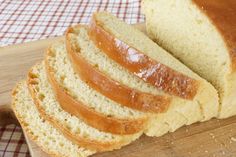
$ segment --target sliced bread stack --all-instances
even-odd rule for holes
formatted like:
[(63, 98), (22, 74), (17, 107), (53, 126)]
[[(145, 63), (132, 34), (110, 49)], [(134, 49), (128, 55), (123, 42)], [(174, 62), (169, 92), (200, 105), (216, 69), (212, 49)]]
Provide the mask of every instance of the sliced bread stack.
[(84, 157), (99, 152), (109, 151), (120, 148), (139, 138), (143, 134), (150, 136), (160, 136), (168, 132), (172, 132), (184, 125), (188, 125), (195, 122), (208, 120), (217, 116), (219, 108), (217, 92), (212, 85), (194, 73), (157, 45), (143, 33), (106, 12), (100, 12), (93, 15), (89, 26), (78, 25), (68, 28), (65, 37), (65, 41), (58, 42), (50, 46), (46, 51), (44, 61), (33, 66), (28, 74), (27, 81), (20, 82), (13, 91), (13, 109), (24, 130), (43, 150), (49, 154), (59, 156), (80, 156)]

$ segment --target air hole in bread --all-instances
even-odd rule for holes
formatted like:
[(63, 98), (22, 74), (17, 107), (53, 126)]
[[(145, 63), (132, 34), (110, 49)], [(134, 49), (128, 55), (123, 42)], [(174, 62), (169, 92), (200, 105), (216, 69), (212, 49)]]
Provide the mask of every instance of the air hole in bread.
[(38, 97), (41, 101), (43, 101), (45, 97), (45, 95), (41, 93), (40, 93)]
[[(24, 124), (25, 128), (26, 127), (30, 125), (27, 123)], [(25, 115), (25, 117), (26, 117), (26, 116)]]
[(132, 115), (133, 117), (134, 113), (133, 112), (129, 112), (131, 116)]
[(35, 74), (31, 72), (29, 74), (30, 79), (31, 78), (37, 78), (39, 77)]
[(64, 58), (63, 61), (64, 64), (67, 64), (66, 58)]
[(34, 89), (37, 91), (35, 92), (39, 92), (39, 87), (37, 86), (36, 85)]
[(99, 68), (99, 65), (97, 64), (94, 65), (95, 68)]
[(45, 141), (45, 145), (49, 146), (47, 145), (49, 145), (48, 141)]
[(70, 90), (68, 88), (64, 87), (64, 89), (63, 87), (64, 91), (68, 92)]
[(38, 81), (34, 79), (30, 79), (32, 80), (29, 80), (30, 84), (38, 84)]
[(68, 125), (66, 125), (66, 128), (69, 130), (71, 130), (71, 127)]
[(64, 144), (63, 143), (59, 143), (60, 146), (63, 147), (64, 147)]
[(48, 54), (49, 56), (54, 57), (55, 57), (55, 53), (52, 51), (51, 50)]
[(204, 22), (202, 20), (198, 19), (196, 20), (197, 24), (202, 24)]
[(111, 118), (113, 116), (111, 115), (107, 115), (107, 117)]
[(84, 138), (88, 138), (89, 136), (89, 134), (85, 132), (83, 132), (83, 136)]
[(75, 134), (80, 134), (81, 132), (82, 131), (78, 128), (75, 132)]
[(65, 75), (61, 75), (63, 76), (60, 76), (60, 81), (63, 82), (64, 81), (66, 76)]

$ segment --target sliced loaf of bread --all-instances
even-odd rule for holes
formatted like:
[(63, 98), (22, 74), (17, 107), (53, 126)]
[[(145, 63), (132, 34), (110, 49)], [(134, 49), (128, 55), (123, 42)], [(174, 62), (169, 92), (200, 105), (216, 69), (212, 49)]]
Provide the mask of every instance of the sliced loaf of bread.
[(141, 112), (132, 110), (113, 101), (104, 96), (95, 90), (91, 88), (83, 81), (80, 78), (74, 71), (69, 59), (68, 58), (66, 50), (64, 43), (58, 43), (53, 45), (49, 48), (45, 59), (46, 65), (47, 75), (55, 93), (58, 101), (63, 109), (71, 114), (79, 117), (88, 124), (102, 131), (109, 132), (116, 134), (131, 134), (135, 133), (142, 132), (146, 126), (147, 116)]
[[(62, 109), (60, 105), (57, 101), (55, 97), (51, 86), (48, 81), (46, 73), (44, 61), (42, 64), (38, 64), (32, 68), (28, 75), (28, 79), (27, 80), (29, 88), (35, 104), (38, 109), (40, 114), (47, 120), (52, 123), (52, 125), (60, 130), (67, 138), (75, 143), (91, 150), (95, 150), (99, 152), (104, 151), (108, 151), (121, 148), (121, 147), (130, 143), (139, 137), (142, 133), (142, 132), (130, 135), (117, 135), (109, 133), (102, 132), (88, 125), (80, 119), (70, 114)], [(67, 102), (68, 107), (70, 102)]]
[[(191, 124), (198, 121), (202, 121), (210, 118), (216, 116), (217, 111), (218, 107), (217, 102), (217, 94), (214, 88), (208, 83), (203, 80), (195, 74), (194, 75), (200, 83), (196, 98), (192, 100), (185, 99), (175, 96), (169, 94), (162, 91), (158, 89), (154, 86), (137, 77), (121, 65), (114, 61), (102, 51), (98, 48), (90, 38), (87, 29), (84, 27), (76, 26), (72, 28), (69, 28), (73, 30), (68, 31), (66, 37), (68, 53), (74, 53), (71, 61), (73, 64), (75, 69), (82, 78), (93, 88), (97, 90), (94, 85), (92, 85), (88, 81), (97, 81), (92, 79), (88, 80), (90, 78), (84, 78), (83, 73), (79, 72), (84, 68), (81, 63), (81, 59), (75, 59), (81, 57), (82, 61), (86, 61), (87, 64), (90, 64), (92, 71), (98, 71), (98, 74), (106, 77), (106, 79), (111, 79), (123, 85), (127, 88), (134, 89), (141, 92), (150, 94), (155, 95), (170, 97), (171, 96), (173, 100), (171, 102), (168, 109), (165, 113), (155, 114), (148, 114), (146, 111), (146, 114), (151, 115), (145, 133), (150, 136), (160, 136), (169, 131), (174, 131), (181, 126)], [(118, 87), (116, 90), (117, 93), (122, 93)], [(184, 68), (188, 71), (192, 72), (186, 68)], [(96, 85), (96, 82), (91, 83)], [(102, 88), (98, 90), (103, 90)]]
[(47, 153), (52, 156), (56, 156), (61, 157), (61, 156), (68, 157), (86, 157), (95, 153), (94, 151), (91, 151), (79, 146), (75, 144), (74, 144), (66, 138), (56, 129), (47, 121), (45, 119), (41, 118), (35, 105), (34, 104), (29, 92), (25, 81), (23, 81), (19, 83), (18, 84), (12, 93), (12, 108), (23, 129), (31, 139)]
[(224, 1), (220, 0), (160, 0), (157, 1), (151, 0), (143, 0), (142, 8), (143, 12), (146, 16), (146, 28), (149, 36), (159, 44), (179, 59), (186, 65), (201, 76), (211, 82), (219, 92), (220, 100), (219, 118), (226, 118), (233, 115), (236, 115), (236, 76), (236, 32), (236, 0), (228, 0)]

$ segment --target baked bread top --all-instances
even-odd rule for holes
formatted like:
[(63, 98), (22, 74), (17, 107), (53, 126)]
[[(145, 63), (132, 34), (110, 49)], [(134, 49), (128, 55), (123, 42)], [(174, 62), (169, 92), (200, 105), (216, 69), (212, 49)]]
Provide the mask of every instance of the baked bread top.
[(226, 1), (220, 0), (192, 0), (201, 11), (207, 15), (207, 16), (216, 28), (217, 28), (221, 35), (224, 39), (226, 46), (227, 44), (229, 55), (230, 55), (232, 71), (236, 71), (236, 1), (234, 0), (224, 0)]

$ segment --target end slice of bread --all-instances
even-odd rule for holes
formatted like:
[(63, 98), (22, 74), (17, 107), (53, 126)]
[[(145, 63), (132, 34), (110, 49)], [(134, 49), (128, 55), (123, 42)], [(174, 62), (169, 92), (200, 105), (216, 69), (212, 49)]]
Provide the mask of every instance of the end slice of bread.
[[(102, 132), (88, 125), (80, 119), (68, 113), (62, 109), (60, 105), (57, 101), (55, 97), (51, 86), (48, 81), (45, 68), (44, 63), (38, 64), (31, 69), (28, 76), (28, 86), (31, 92), (35, 104), (39, 111), (39, 113), (55, 127), (59, 130), (70, 140), (75, 143), (91, 150), (95, 150), (100, 152), (103, 151), (108, 151), (121, 148), (121, 147), (130, 143), (134, 140), (138, 138), (142, 133), (142, 132), (136, 134), (130, 135), (117, 135), (109, 133)], [(66, 103), (69, 105), (69, 102)]]
[(102, 131), (109, 132), (116, 134), (131, 134), (141, 132), (145, 129), (147, 120), (148, 119), (147, 115), (141, 112), (130, 109), (115, 102), (104, 96), (95, 90), (89, 87), (84, 81), (80, 79), (79, 75), (74, 72), (73, 68), (67, 55), (66, 49), (64, 43), (58, 43), (51, 46), (48, 50), (45, 61), (46, 61), (46, 65), (47, 75), (52, 85), (53, 89), (56, 94), (57, 99), (64, 110), (74, 115), (79, 117), (88, 124)]
[(14, 112), (22, 127), (33, 141), (37, 143), (37, 145), (41, 147), (45, 152), (52, 156), (56, 156), (61, 157), (59, 156), (72, 157), (86, 157), (91, 155), (95, 153), (95, 151), (91, 151), (72, 143), (72, 142), (67, 139), (56, 129), (47, 121), (45, 119), (41, 118), (35, 105), (34, 104), (29, 92), (25, 81), (22, 81), (16, 86), (12, 93), (12, 107)]

